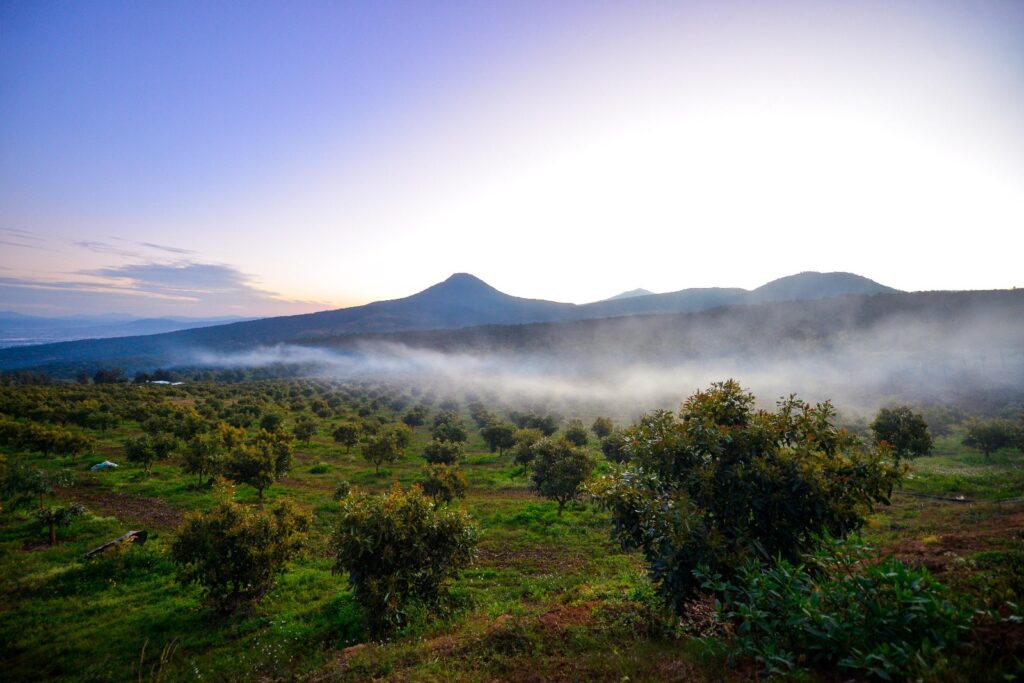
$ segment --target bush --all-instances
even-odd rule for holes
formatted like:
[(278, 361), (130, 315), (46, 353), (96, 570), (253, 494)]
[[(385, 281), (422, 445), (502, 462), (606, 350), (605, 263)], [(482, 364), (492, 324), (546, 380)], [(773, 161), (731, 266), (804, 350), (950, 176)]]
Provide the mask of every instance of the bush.
[(544, 497), (554, 500), (558, 503), (558, 512), (560, 516), (566, 503), (577, 499), (582, 491), (582, 485), (592, 471), (594, 464), (588, 453), (563, 437), (559, 439), (545, 438), (535, 443), (532, 448), (534, 454), (532, 484), (535, 491)]
[(308, 516), (297, 511), (289, 503), (282, 503), (268, 511), (240, 504), (232, 500), (229, 493), (221, 493), (221, 499), (210, 511), (189, 513), (172, 544), (171, 553), (180, 582), (199, 584), (203, 590), (207, 604), (222, 613), (229, 613), (258, 601), (273, 587), (277, 576), (284, 571), (286, 563), (298, 554), (303, 546), (310, 521)]
[(379, 496), (357, 493), (351, 494), (341, 502), (341, 519), (331, 539), (331, 547), (336, 555), (335, 571), (349, 573), (348, 583), (354, 588), (356, 599), (363, 608), (372, 631), (378, 635), (406, 622), (410, 601), (417, 601), (429, 608), (442, 608), (447, 585), (458, 572), (472, 561), (477, 537), (476, 529), (464, 512), (450, 508), (437, 508), (417, 486), (403, 492), (397, 485), (388, 494)]
[(705, 588), (716, 593), (718, 618), (731, 629), (726, 645), (733, 656), (752, 657), (768, 674), (787, 674), (807, 665), (840, 669), (846, 675), (878, 677), (885, 680), (904, 679), (925, 673), (956, 645), (969, 628), (970, 610), (953, 602), (949, 591), (924, 569), (911, 569), (892, 558), (880, 562), (861, 546), (829, 540), (806, 564), (795, 564), (781, 558), (770, 564), (747, 562), (730, 582), (699, 573)]
[(427, 462), (431, 464), (439, 464), (452, 465), (461, 460), (464, 455), (464, 448), (461, 442), (451, 441), (435, 440), (423, 448), (423, 455)]
[(457, 465), (435, 464), (424, 467), (424, 479), (421, 484), (424, 493), (429, 496), (437, 503), (449, 503), (455, 499), (465, 497), (467, 486), (466, 478)]
[(828, 402), (813, 407), (792, 397), (779, 402), (776, 412), (753, 410), (754, 398), (731, 380), (695, 394), (684, 404), (678, 421), (666, 410), (643, 416), (638, 424), (624, 431), (630, 467), (595, 484), (594, 496), (612, 512), (613, 534), (625, 548), (641, 548), (647, 560), (651, 579), (663, 597), (678, 610), (701, 588), (692, 571), (703, 564), (727, 578), (748, 560), (780, 557), (793, 561), (816, 544), (815, 537), (823, 530), (840, 537), (861, 527), (874, 503), (885, 503), (905, 469), (892, 461), (885, 449), (865, 450), (853, 436), (832, 426), (834, 411)]
[(876, 441), (884, 441), (892, 446), (895, 455), (899, 458), (911, 458), (927, 455), (932, 449), (933, 441), (926, 422), (920, 413), (916, 413), (908, 406), (897, 406), (890, 408), (882, 408), (871, 425)]
[(575, 446), (582, 447), (586, 445), (588, 441), (588, 431), (580, 419), (573, 419), (568, 422), (565, 431), (565, 438)]

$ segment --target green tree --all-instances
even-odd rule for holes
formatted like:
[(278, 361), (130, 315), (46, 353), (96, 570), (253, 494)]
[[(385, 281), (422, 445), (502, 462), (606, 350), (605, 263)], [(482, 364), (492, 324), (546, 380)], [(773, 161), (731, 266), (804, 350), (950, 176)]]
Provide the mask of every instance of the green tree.
[(749, 559), (779, 557), (796, 562), (802, 552), (813, 550), (822, 531), (839, 538), (861, 527), (877, 503), (886, 503), (905, 470), (886, 447), (865, 449), (855, 437), (833, 425), (834, 410), (829, 402), (811, 406), (793, 397), (780, 401), (775, 412), (754, 410), (754, 397), (731, 380), (692, 395), (684, 404), (677, 419), (666, 410), (646, 415), (626, 431), (629, 468), (599, 481), (592, 489), (596, 498), (612, 512), (613, 536), (626, 548), (640, 548), (648, 563), (650, 576), (662, 596), (677, 610), (701, 587), (694, 571), (703, 566), (727, 579)]
[(288, 440), (280, 434), (263, 431), (250, 443), (234, 450), (225, 463), (225, 472), (228, 478), (235, 482), (247, 484), (257, 489), (260, 501), (264, 498), (264, 491), (276, 481), (287, 474), (291, 466), (292, 448)]
[(534, 428), (525, 428), (515, 431), (514, 459), (517, 465), (525, 467), (533, 462), (535, 455), (533, 449), (534, 444), (544, 438), (544, 434), (541, 430)]
[(455, 413), (448, 411), (442, 411), (435, 418), (432, 430), (432, 439), (440, 441), (464, 442), (468, 439), (468, 434), (461, 420)]
[(580, 419), (572, 419), (567, 424), (565, 432), (565, 438), (574, 445), (580, 447), (586, 446), (588, 442), (588, 431)]
[(558, 505), (558, 515), (560, 516), (566, 504), (580, 497), (583, 484), (592, 471), (594, 464), (588, 453), (563, 437), (555, 439), (549, 437), (536, 442), (532, 448), (534, 455), (532, 476), (531, 480), (534, 490), (542, 496), (556, 501)]
[(444, 464), (431, 464), (425, 466), (423, 470), (424, 477), (420, 484), (425, 494), (433, 499), (437, 503), (449, 503), (458, 498), (464, 498), (468, 486), (465, 476), (457, 464), (450, 465)]
[(350, 422), (344, 422), (337, 425), (332, 434), (334, 441), (340, 445), (344, 445), (346, 449), (346, 453), (350, 452), (352, 446), (356, 445), (360, 437), (360, 429), (358, 425)]
[(463, 444), (459, 442), (435, 440), (423, 448), (423, 455), (429, 464), (442, 464), (451, 465), (457, 463), (464, 456), (464, 449)]
[(284, 425), (284, 417), (281, 413), (275, 412), (267, 412), (260, 418), (260, 428), (268, 432), (273, 433), (282, 429)]
[(49, 545), (55, 545), (57, 540), (57, 530), (68, 526), (72, 520), (85, 514), (87, 510), (81, 505), (73, 502), (73, 504), (40, 508), (37, 512), (37, 518), (41, 525), (48, 530)]
[(628, 439), (622, 430), (615, 430), (601, 439), (600, 445), (602, 452), (608, 461), (619, 464), (621, 464), (629, 461), (629, 447)]
[(287, 563), (302, 550), (310, 523), (310, 518), (287, 503), (282, 503), (269, 510), (239, 504), (223, 493), (217, 504), (211, 510), (191, 512), (186, 518), (171, 546), (171, 557), (176, 566), (179, 582), (197, 584), (202, 588), (207, 604), (222, 613), (229, 613), (258, 601), (274, 586), (277, 576), (283, 572)]
[(299, 419), (293, 429), (293, 432), (296, 439), (308, 445), (317, 431), (317, 426), (315, 421), (307, 417)]
[(383, 431), (370, 437), (362, 446), (363, 458), (375, 466), (375, 473), (379, 474), (381, 464), (397, 462), (403, 452), (399, 444), (398, 438), (394, 432), (388, 431)]
[(222, 463), (223, 449), (222, 441), (216, 433), (195, 435), (187, 444), (182, 454), (181, 461), (182, 470), (188, 474), (195, 474), (198, 478), (197, 485), (202, 483), (203, 476), (212, 476), (217, 473)]
[(153, 464), (158, 461), (165, 459), (177, 448), (177, 441), (170, 434), (160, 434), (156, 436), (146, 435), (130, 439), (124, 442), (124, 450), (126, 458), (131, 462), (143, 465), (146, 476), (151, 475)]
[(1017, 426), (1012, 422), (1005, 419), (993, 419), (991, 420), (976, 420), (969, 423), (963, 442), (965, 446), (979, 450), (987, 457), (999, 449), (1014, 446), (1017, 440)]
[(591, 430), (598, 439), (602, 439), (610, 435), (614, 429), (614, 424), (611, 418), (607, 417), (597, 417), (591, 426)]
[(934, 442), (922, 414), (914, 412), (910, 406), (904, 405), (881, 409), (870, 426), (877, 441), (883, 441), (889, 444), (898, 459), (910, 459), (930, 453)]
[(414, 600), (432, 609), (442, 608), (447, 585), (474, 557), (477, 533), (466, 512), (448, 507), (438, 507), (426, 497), (418, 485), (404, 492), (397, 485), (387, 494), (382, 496), (354, 493), (341, 501), (341, 515), (330, 544), (336, 558), (335, 571), (348, 573), (348, 581), (354, 590), (356, 599), (363, 609), (373, 633), (381, 634), (406, 622), (408, 604)]
[(486, 425), (480, 432), (488, 448), (489, 452), (493, 453), (497, 451), (500, 457), (503, 453), (504, 449), (513, 447), (516, 443), (516, 429), (511, 423), (496, 421)]

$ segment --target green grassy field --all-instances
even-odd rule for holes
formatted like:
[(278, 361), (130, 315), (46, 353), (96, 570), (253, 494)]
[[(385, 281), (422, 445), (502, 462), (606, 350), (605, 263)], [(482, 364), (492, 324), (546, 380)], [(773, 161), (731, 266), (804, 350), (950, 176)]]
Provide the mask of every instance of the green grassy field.
[[(315, 515), (308, 548), (251, 614), (220, 618), (202, 606), (198, 589), (178, 584), (167, 552), (176, 526), (186, 511), (206, 509), (213, 501), (212, 491), (181, 471), (174, 459), (157, 463), (151, 477), (122, 459), (121, 442), (140, 428), (128, 419), (120, 427), (99, 434), (94, 454), (73, 459), (5, 450), (7, 459), (24, 458), (50, 471), (64, 466), (76, 472), (76, 484), (59, 492), (59, 498), (82, 502), (90, 513), (60, 532), (59, 544), (51, 547), (28, 509), (0, 515), (0, 666), (7, 681), (220, 680), (596, 681), (741, 680), (753, 675), (750, 666), (729, 667), (722, 657), (706, 656), (691, 635), (702, 627), (699, 623), (681, 624), (663, 611), (647, 580), (641, 556), (621, 551), (609, 538), (609, 517), (586, 503), (571, 504), (560, 517), (555, 503), (535, 497), (509, 455), (488, 454), (478, 432), (472, 430), (463, 467), (471, 488), (462, 504), (480, 528), (477, 562), (452, 585), (453, 611), (442, 619), (423, 612), (385, 643), (370, 640), (344, 576), (335, 574), (327, 541), (338, 514), (331, 493), (343, 479), (362, 491), (384, 491), (396, 481), (405, 487), (418, 480), (430, 429), (421, 425), (402, 459), (376, 473), (354, 447), (349, 454), (331, 440), (328, 419), (309, 444), (296, 443), (292, 472), (266, 491), (268, 502), (287, 497)], [(1014, 452), (983, 459), (951, 438), (940, 440), (934, 456), (917, 460), (903, 492), (871, 518), (864, 538), (885, 551), (950, 577), (978, 558), (1007, 549), (1024, 527), (1024, 502), (1000, 503), (1024, 492), (1024, 458)], [(146, 529), (150, 534), (146, 545), (87, 561), (84, 552), (131, 529)], [(979, 677), (999, 681), (1008, 671), (1003, 652), (987, 656), (983, 648), (971, 654)], [(122, 464), (117, 470), (91, 474), (86, 466), (106, 457)], [(238, 485), (237, 499), (256, 505), (255, 490)], [(942, 500), (960, 495), (977, 503)], [(188, 395), (179, 392), (178, 403), (189, 404)]]

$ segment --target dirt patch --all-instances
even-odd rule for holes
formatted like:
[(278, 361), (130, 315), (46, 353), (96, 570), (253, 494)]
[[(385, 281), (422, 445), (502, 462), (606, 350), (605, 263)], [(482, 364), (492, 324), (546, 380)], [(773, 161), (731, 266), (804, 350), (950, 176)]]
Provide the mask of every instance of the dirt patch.
[(162, 499), (115, 492), (96, 487), (75, 487), (57, 489), (57, 498), (79, 502), (91, 511), (113, 516), (126, 522), (138, 522), (141, 527), (149, 527), (165, 529), (177, 527), (181, 524), (184, 515), (182, 511), (172, 506)]
[(485, 546), (478, 550), (478, 561), (480, 566), (509, 567), (532, 573), (549, 573), (555, 571), (566, 571), (577, 570), (585, 566), (586, 561), (580, 554), (561, 547), (547, 546), (524, 548), (516, 548)]
[(559, 605), (538, 617), (538, 621), (542, 627), (554, 631), (563, 631), (571, 627), (580, 626), (588, 622), (595, 608), (599, 604), (596, 600), (575, 605)]
[(904, 539), (881, 549), (910, 565), (926, 568), (933, 573), (944, 573), (957, 558), (969, 556), (979, 552), (995, 549), (1005, 545), (1007, 541), (1024, 530), (1024, 508), (1018, 505), (993, 505), (987, 509), (982, 520), (968, 514), (974, 506), (951, 504), (957, 506), (951, 510), (955, 515), (952, 519), (953, 523), (945, 525), (941, 531), (920, 538)]

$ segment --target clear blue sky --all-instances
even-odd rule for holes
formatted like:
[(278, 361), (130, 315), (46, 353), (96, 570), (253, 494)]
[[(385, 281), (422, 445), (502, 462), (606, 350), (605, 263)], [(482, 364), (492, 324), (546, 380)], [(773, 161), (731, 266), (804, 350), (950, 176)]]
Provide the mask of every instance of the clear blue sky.
[(803, 2), (763, 3), (437, 2), (7, 2), (0, 11), (0, 308), (36, 313), (101, 312), (264, 315), (342, 306), (409, 294), (458, 271), (470, 271), (513, 295), (590, 301), (638, 286), (662, 292), (693, 286), (748, 286), (800, 270), (849, 270), (906, 290), (1021, 286), (1020, 254), (1024, 232), (1024, 2)]

